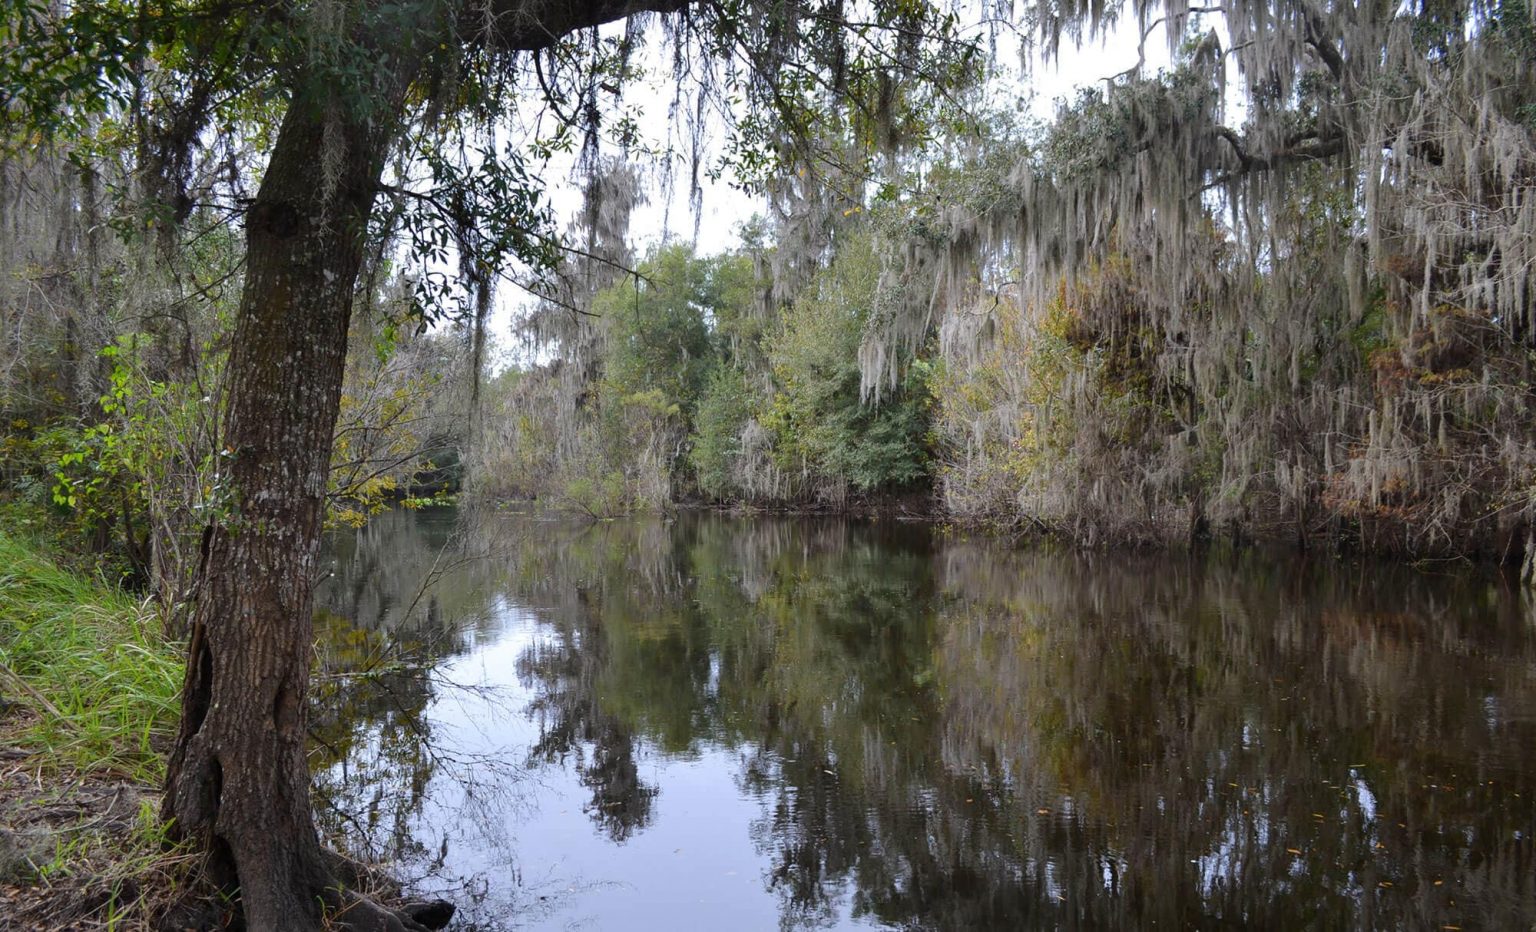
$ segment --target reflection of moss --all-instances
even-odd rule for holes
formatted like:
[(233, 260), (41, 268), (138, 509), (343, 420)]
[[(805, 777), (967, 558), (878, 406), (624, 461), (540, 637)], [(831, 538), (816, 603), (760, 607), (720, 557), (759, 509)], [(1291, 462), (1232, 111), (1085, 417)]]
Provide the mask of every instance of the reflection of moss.
[[(1342, 573), (1216, 549), (1206, 561), (1011, 551), (963, 542), (938, 544), (925, 530), (834, 522), (729, 521), (685, 514), (673, 523), (634, 520), (578, 527), (510, 522), (473, 535), (497, 553), (495, 578), (480, 577), (480, 595), (536, 607), (545, 635), (518, 660), (543, 729), (532, 760), (570, 763), (590, 792), (589, 815), (615, 841), (646, 830), (659, 792), (640, 763), (651, 749), (682, 757), (724, 747), (738, 757), (741, 790), (764, 801), (754, 833), (788, 926), (823, 921), (843, 908), (893, 926), (931, 928), (1353, 925), (1437, 926), (1462, 917), (1414, 877), (1442, 877), (1468, 911), (1513, 926), (1536, 914), (1536, 890), (1523, 880), (1523, 853), (1500, 840), (1536, 815), (1536, 766), (1506, 771), (1536, 744), (1530, 731), (1532, 643), (1510, 601), (1482, 580), (1433, 579), (1379, 566)], [(401, 684), (405, 716), (350, 696), (354, 714), (377, 730), (416, 720), (429, 697)], [(1371, 898), (1350, 890), (1351, 878), (1389, 881), (1409, 896)], [(431, 775), (430, 764), (402, 757), (394, 774)], [(1506, 767), (1496, 786), (1466, 776), (1481, 767)], [(336, 656), (367, 657), (372, 648), (343, 639)], [(1357, 786), (1366, 786), (1383, 818), (1367, 819)], [(1447, 677), (1404, 672), (1454, 669)]]
[[(1330, 716), (1297, 719), (1302, 702), (1356, 711), (1371, 704), (1383, 681), (1343, 677), (1332, 650), (1353, 651), (1354, 637), (1318, 653), (1288, 605), (1414, 599), (1411, 589), (1299, 591), (1294, 578), (1264, 562), (1096, 566), (1090, 575), (1070, 556), (1008, 556), (958, 544), (936, 561), (924, 545), (891, 548), (873, 533), (842, 525), (737, 524), (679, 521), (659, 567), (637, 557), (634, 525), (610, 525), (565, 545), (593, 590), (563, 641), (603, 657), (574, 711), (624, 723), (624, 733), (681, 754), (712, 742), (745, 749), (741, 780), (766, 799), (759, 842), (772, 863), (767, 876), (793, 923), (829, 916), (845, 883), (852, 886), (856, 911), (889, 923), (957, 927), (1070, 920), (1097, 926), (1220, 922), (1237, 916), (1352, 916), (1361, 904), (1330, 886), (1331, 864), (1364, 863), (1381, 876), (1398, 875), (1402, 863), (1381, 853), (1373, 824), (1319, 825), (1310, 813), (1338, 805), (1338, 791), (1319, 783), (1319, 760), (1417, 758), (1408, 771), (1442, 761)], [(1226, 845), (1236, 871), (1285, 872), (1268, 835), (1307, 852), (1310, 871), (1278, 892), (1256, 882), (1212, 891), (1189, 862)], [(1477, 696), (1449, 684), (1432, 700), (1398, 688), (1391, 701), (1406, 709), (1459, 700), (1474, 714)], [(1464, 856), (1441, 837), (1416, 851), (1451, 872)], [(1389, 768), (1363, 776), (1383, 796), (1407, 784)], [(1094, 889), (1109, 857), (1119, 878), (1113, 890)], [(1487, 819), (1464, 809), (1438, 811), (1435, 820)], [(1471, 757), (1482, 738), (1469, 732), (1458, 739)], [(1066, 913), (1051, 890), (1069, 882)], [(1049, 883), (1030, 866), (1045, 863), (1059, 880)]]

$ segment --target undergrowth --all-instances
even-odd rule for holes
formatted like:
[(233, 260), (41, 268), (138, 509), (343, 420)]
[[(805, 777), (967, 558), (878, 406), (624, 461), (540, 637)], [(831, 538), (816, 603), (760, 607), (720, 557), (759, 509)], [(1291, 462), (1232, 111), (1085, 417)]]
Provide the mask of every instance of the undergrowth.
[(182, 664), (176, 646), (164, 640), (154, 611), (123, 594), (63, 570), (22, 541), (0, 533), (0, 693), (40, 713), (18, 741), (37, 754), (43, 766), (82, 773), (104, 774), (143, 784), (157, 784), (163, 772), (163, 749), (175, 726)]
[(0, 532), (0, 717), (0, 825), (0, 909), (23, 928), (147, 930), (188, 909), (219, 911), (200, 886), (194, 853), (172, 843), (153, 803), (164, 768), (164, 752), (176, 724), (181, 663), (179, 648), (164, 638), (159, 618), (149, 606), (88, 577), (59, 568), (32, 542)]

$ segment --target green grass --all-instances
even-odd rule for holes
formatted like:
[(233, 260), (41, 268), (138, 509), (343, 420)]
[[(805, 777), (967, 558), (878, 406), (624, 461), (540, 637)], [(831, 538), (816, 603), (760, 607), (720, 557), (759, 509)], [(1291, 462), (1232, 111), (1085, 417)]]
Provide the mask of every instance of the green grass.
[(158, 783), (163, 771), (163, 747), (175, 728), (182, 663), (179, 648), (163, 639), (157, 614), (127, 596), (57, 567), (26, 543), (0, 532), (0, 662), (40, 695), (42, 703), (0, 674), (0, 692), (9, 700), (38, 708), (40, 718), (23, 739), (49, 765), (84, 772), (110, 772), (141, 783)]

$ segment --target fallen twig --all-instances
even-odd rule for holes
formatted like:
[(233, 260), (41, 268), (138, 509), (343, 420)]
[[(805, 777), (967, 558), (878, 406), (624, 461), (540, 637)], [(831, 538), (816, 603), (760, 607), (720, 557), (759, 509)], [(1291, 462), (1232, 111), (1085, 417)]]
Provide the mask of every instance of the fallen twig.
[(17, 687), (39, 705), (41, 709), (63, 721), (68, 722), (68, 718), (44, 696), (2, 662), (0, 662), (0, 672)]

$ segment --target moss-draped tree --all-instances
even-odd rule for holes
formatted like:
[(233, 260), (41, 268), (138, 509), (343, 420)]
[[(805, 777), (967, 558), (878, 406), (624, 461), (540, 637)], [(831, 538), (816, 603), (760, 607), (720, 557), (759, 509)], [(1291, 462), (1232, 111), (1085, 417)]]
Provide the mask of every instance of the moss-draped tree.
[[(306, 758), (306, 712), (311, 650), (311, 597), (332, 437), (343, 380), (348, 328), (361, 269), (399, 231), (430, 258), (459, 261), (469, 293), (462, 305), (483, 324), (491, 286), (514, 259), (547, 271), (560, 251), (523, 158), (489, 143), (508, 117), (543, 106), (556, 123), (596, 138), (608, 95), (631, 74), (646, 22), (670, 14), (658, 27), (672, 47), (680, 96), (697, 100), (699, 112), (739, 104), (733, 157), (746, 174), (805, 158), (806, 128), (829, 113), (845, 115), (874, 144), (896, 131), (898, 114), (926, 80), (944, 84), (970, 72), (979, 46), (957, 39), (959, 20), (928, 4), (874, 2), (858, 16), (836, 3), (653, 0), (334, 0), (270, 3), (241, 0), (99, 0), (70, 4), (9, 0), (0, 29), (0, 108), (12, 154), (44, 142), (86, 160), (90, 147), (71, 145), (107, 123), (128, 131), (149, 225), (174, 229), (199, 195), (186, 187), (187, 154), (221, 133), (246, 132), (267, 145), (255, 198), (231, 205), (243, 213), (246, 250), (243, 290), (233, 336), (223, 434), (230, 507), (205, 533), (178, 738), (169, 766), (163, 810), (177, 834), (200, 844), (214, 880), (239, 893), (246, 925), (254, 929), (319, 929), (327, 917), (355, 929), (410, 929), (416, 922), (347, 891), (339, 865), (325, 853), (312, 819)], [(449, 288), (425, 296), (454, 301)]]
[(1531, 489), (1536, 479), (1536, 445), (1529, 427), (1530, 353), (1536, 340), (1536, 28), (1527, 0), (1364, 2), (1324, 0), (1234, 0), (1224, 3), (1071, 1), (1038, 5), (1030, 27), (1043, 50), (1113, 28), (1166, 47), (1174, 66), (1155, 75), (1142, 63), (1084, 89), (1028, 147), (976, 143), (915, 202), (883, 272), (890, 287), (861, 348), (865, 391), (876, 394), (898, 384), (909, 352), (937, 333), (952, 377), (941, 422), (951, 449), (943, 492), (958, 515), (1048, 526), (1089, 542), (1175, 539), (1210, 532), (1324, 542), (1413, 555), (1481, 553), (1536, 570)]

